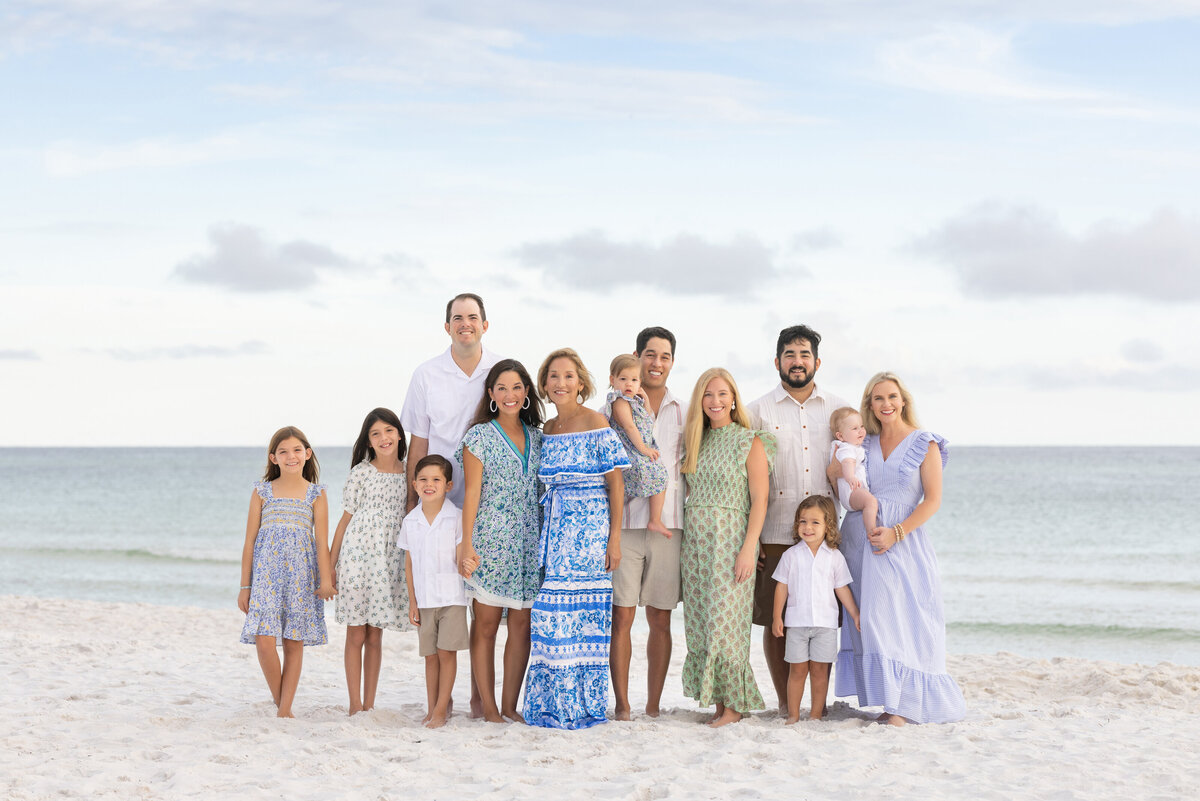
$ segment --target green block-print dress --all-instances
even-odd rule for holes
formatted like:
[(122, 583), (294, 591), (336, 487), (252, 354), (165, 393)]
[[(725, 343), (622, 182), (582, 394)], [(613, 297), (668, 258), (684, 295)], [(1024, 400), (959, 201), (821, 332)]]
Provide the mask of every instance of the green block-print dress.
[(751, 505), (746, 463), (755, 436), (761, 438), (770, 466), (774, 462), (776, 447), (774, 436), (731, 423), (721, 428), (704, 430), (695, 473), (686, 476), (688, 491), (685, 508), (681, 563), (687, 654), (683, 670), (683, 692), (704, 707), (718, 703), (742, 713), (765, 708), (749, 662), (754, 582), (753, 578), (737, 584), (733, 567), (744, 540)]

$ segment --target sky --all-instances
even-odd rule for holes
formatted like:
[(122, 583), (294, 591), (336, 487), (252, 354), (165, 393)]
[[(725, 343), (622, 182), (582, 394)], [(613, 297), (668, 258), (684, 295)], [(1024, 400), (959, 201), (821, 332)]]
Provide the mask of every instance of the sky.
[(1200, 445), (1200, 417), (1178, 411), (1200, 404), (1200, 1), (703, 0), (585, 4), (523, 0), (450, 3), (290, 0), (5, 0), (0, 18), (0, 446), (263, 445), (278, 426), (299, 425), (316, 445), (349, 445), (371, 407), (401, 408), (412, 367), (445, 349), (444, 303), (463, 290), (484, 296), (490, 324), (484, 346), (535, 368), (552, 348), (574, 346), (603, 385), (612, 356), (632, 350), (638, 329), (663, 324), (679, 338), (671, 389), (684, 397), (706, 367), (727, 366), (749, 400), (774, 387), (774, 342), (781, 327), (806, 322), (822, 334), (817, 384), (855, 403), (872, 373), (893, 369), (910, 385), (922, 424), (964, 445)]

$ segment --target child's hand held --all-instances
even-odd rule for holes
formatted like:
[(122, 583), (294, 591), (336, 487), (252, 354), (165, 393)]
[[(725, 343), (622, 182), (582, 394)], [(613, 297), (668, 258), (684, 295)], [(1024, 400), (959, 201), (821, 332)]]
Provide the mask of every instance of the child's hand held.
[(237, 602), (238, 607), (243, 614), (248, 614), (248, 610), (250, 595), (250, 589), (243, 589), (239, 591)]

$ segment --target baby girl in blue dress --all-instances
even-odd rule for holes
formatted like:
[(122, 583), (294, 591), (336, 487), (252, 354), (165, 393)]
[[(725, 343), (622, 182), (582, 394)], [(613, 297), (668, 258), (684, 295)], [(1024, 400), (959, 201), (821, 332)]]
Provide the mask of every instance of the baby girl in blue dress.
[(649, 499), (649, 522), (646, 528), (669, 538), (673, 535), (661, 520), (668, 477), (667, 469), (659, 459), (660, 455), (653, 437), (654, 420), (645, 406), (645, 397), (640, 390), (641, 367), (637, 358), (629, 354), (622, 354), (613, 359), (610, 365), (610, 390), (603, 412), (628, 453), (630, 465), (623, 473), (626, 497), (645, 497)]

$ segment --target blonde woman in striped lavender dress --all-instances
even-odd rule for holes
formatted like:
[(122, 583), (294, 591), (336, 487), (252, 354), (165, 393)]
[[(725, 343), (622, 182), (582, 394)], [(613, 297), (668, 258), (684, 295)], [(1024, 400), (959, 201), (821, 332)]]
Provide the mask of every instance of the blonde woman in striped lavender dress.
[(860, 609), (861, 634), (852, 626), (842, 626), (842, 648), (837, 661), (835, 695), (857, 696), (860, 706), (882, 706), (881, 721), (894, 724), (958, 721), (965, 716), (963, 693), (945, 667), (945, 626), (937, 559), (927, 524), (941, 504), (942, 473), (947, 457), (947, 440), (919, 427), (911, 395), (898, 376), (885, 372), (874, 375), (866, 385), (860, 409), (869, 434), (865, 444), (868, 482), (879, 503), (876, 528), (867, 533), (860, 512), (849, 512), (842, 524), (842, 550), (854, 579), (851, 588)]

